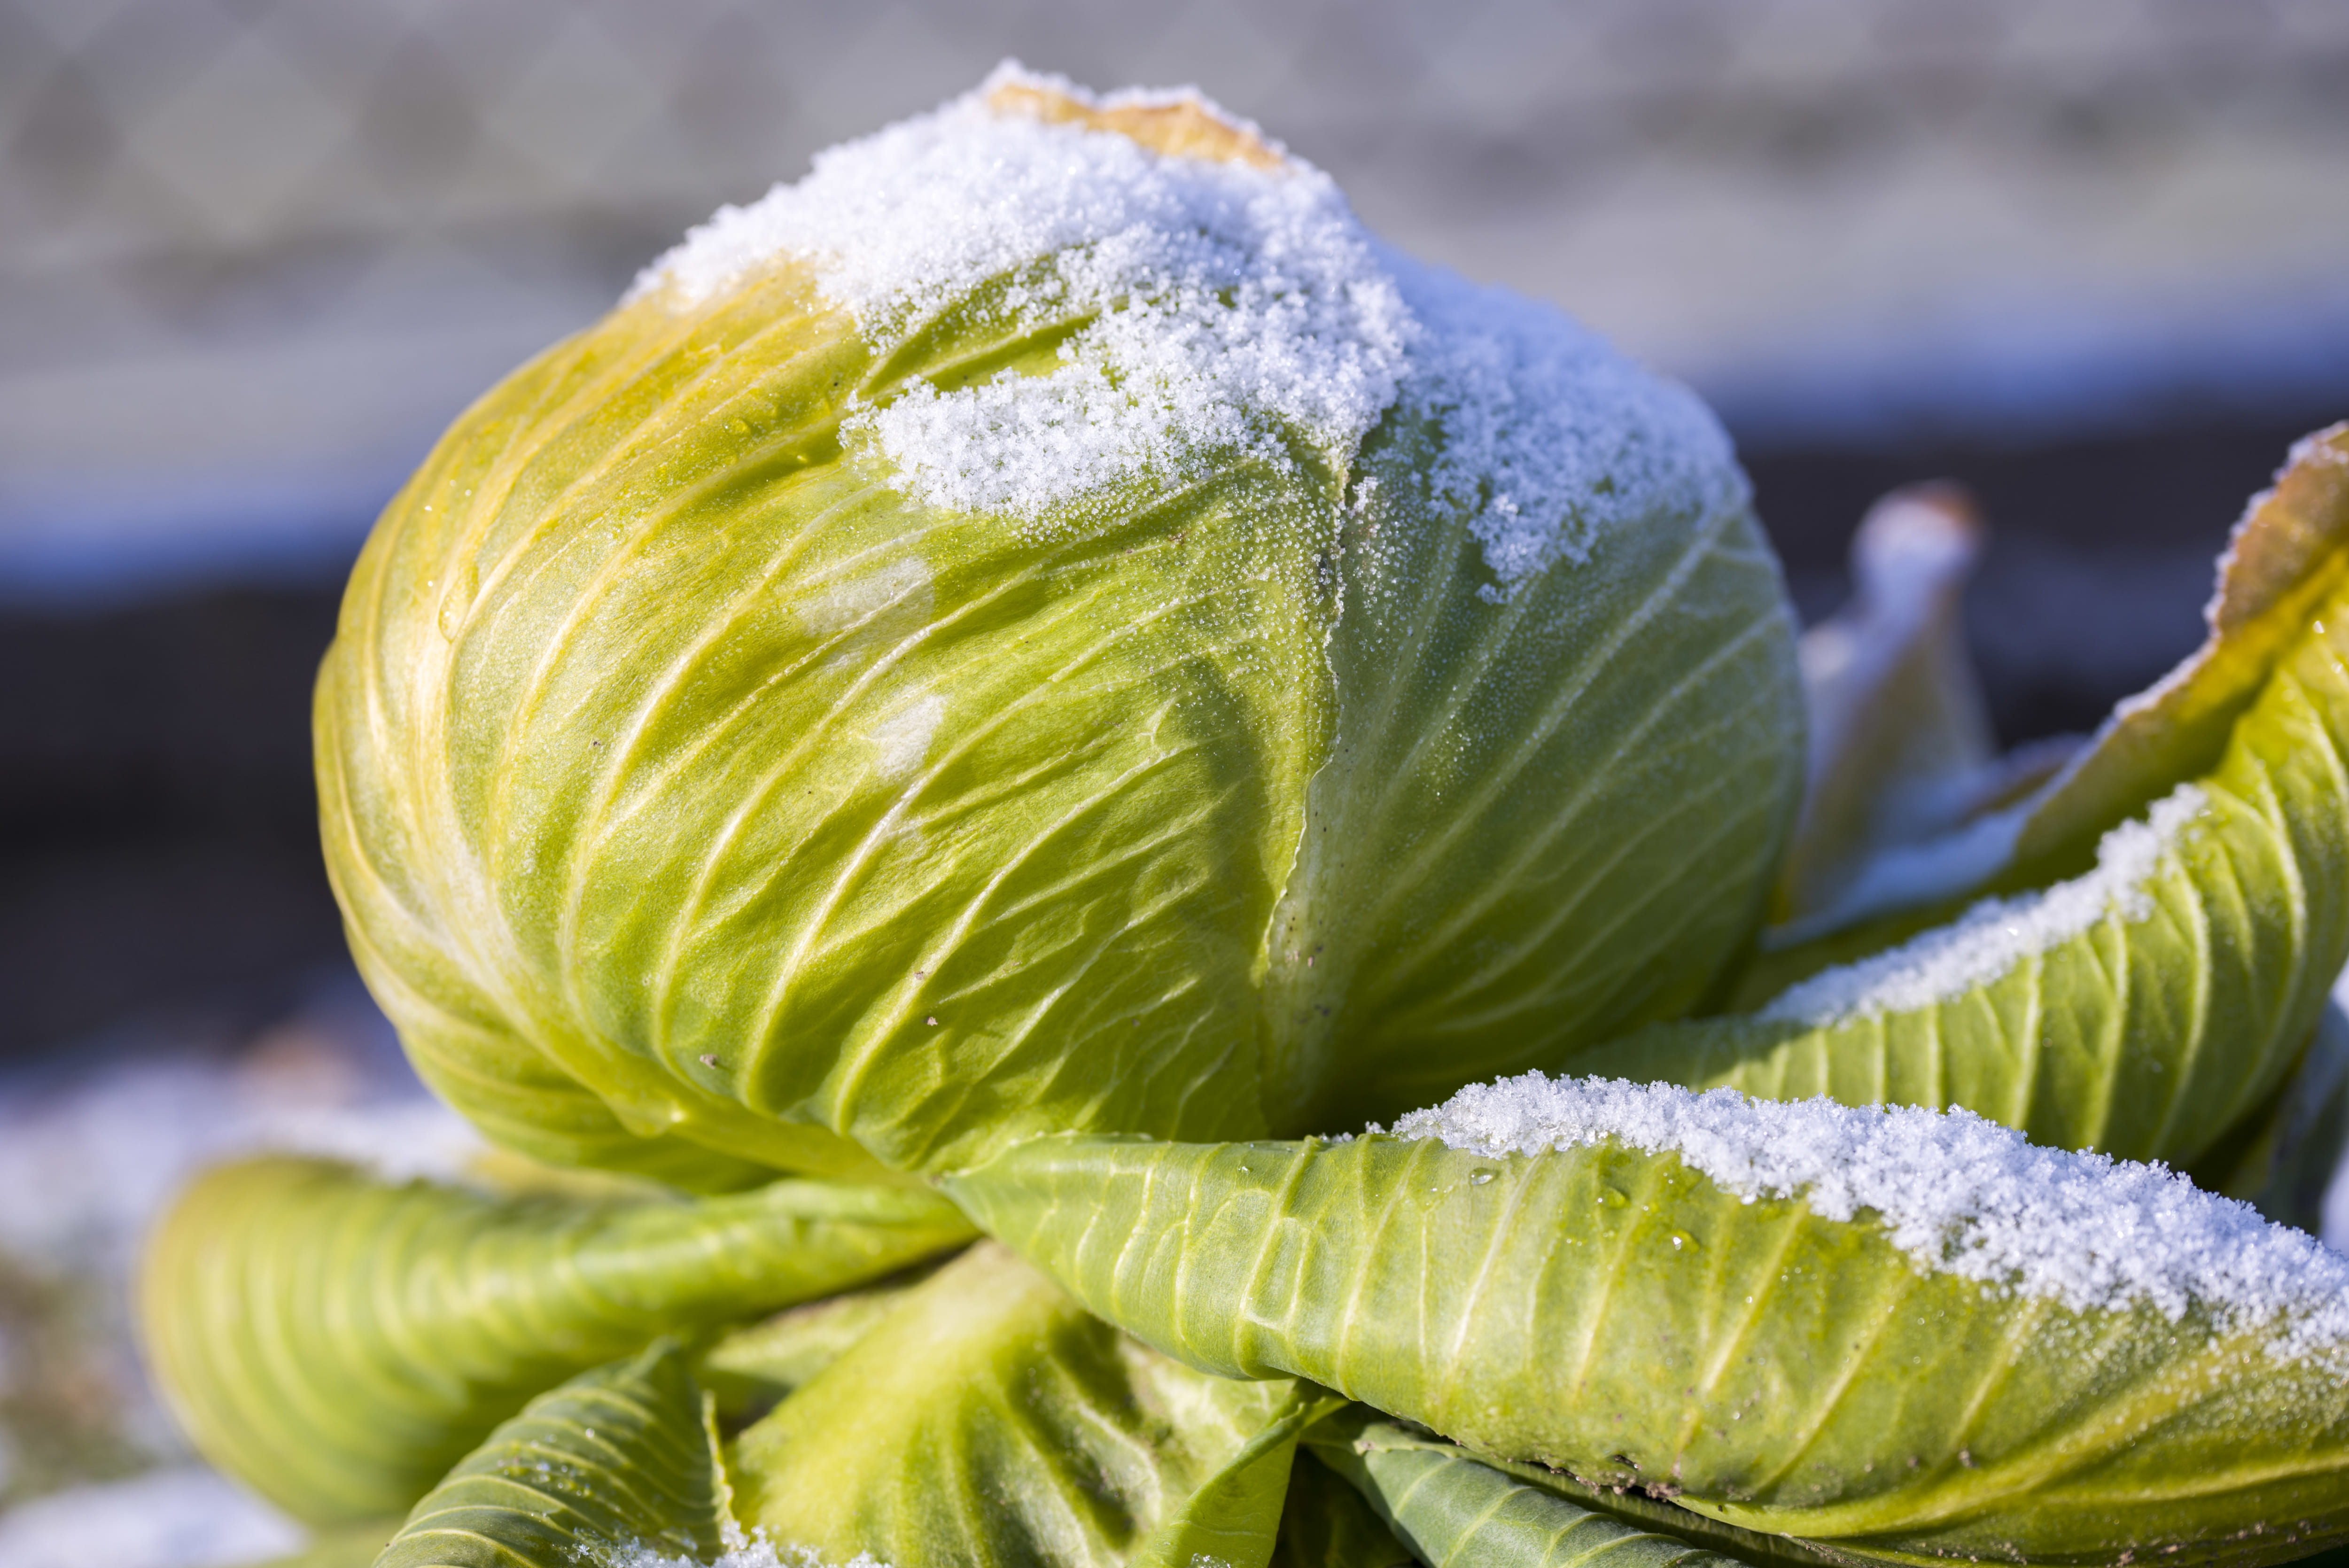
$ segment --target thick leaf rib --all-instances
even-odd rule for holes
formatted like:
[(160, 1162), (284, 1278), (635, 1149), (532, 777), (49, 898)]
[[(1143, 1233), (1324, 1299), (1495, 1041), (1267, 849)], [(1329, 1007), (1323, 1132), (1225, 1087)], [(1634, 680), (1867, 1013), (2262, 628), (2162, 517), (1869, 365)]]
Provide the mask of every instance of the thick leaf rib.
[(1328, 648), (1337, 702), (1335, 747), (1312, 781), (1298, 855), (1268, 939), (1262, 1008), (1270, 1127), (1280, 1133), (1318, 1130), (1393, 1116), (1472, 1080), (1551, 1060), (1692, 1005), (1750, 933), (1798, 802), (1803, 722), (1790, 610), (1740, 480), (1729, 477), (1692, 515), (1660, 517), (1607, 538), (1592, 560), (1524, 581), (1498, 608), (1478, 597), (1488, 573), (1467, 521), (1421, 493), (1439, 451), (1402, 420), (1365, 446), (1373, 500), (1350, 526), (1340, 562), (1345, 601)]
[(332, 1162), (274, 1157), (216, 1169), (185, 1192), (151, 1239), (140, 1284), (143, 1333), (159, 1381), (205, 1456), (298, 1516), (318, 1522), (363, 1519), (404, 1509), (499, 1421), (563, 1378), (672, 1332), (684, 1332), (829, 1295), (968, 1241), (972, 1231), (948, 1203), (920, 1191), (790, 1181), (718, 1200), (604, 1203), (549, 1198), (508, 1201), (419, 1182), (388, 1186)]
[(2303, 1050), (2349, 952), (2349, 593), (2321, 602), (2254, 701), (2240, 714), (2216, 767), (2194, 780), (2205, 804), (2135, 902), (2116, 902), (2089, 928), (1944, 1001), (1863, 1011), (1819, 1024), (1770, 1012), (1656, 1026), (1573, 1059), (1575, 1071), (1694, 1088), (1731, 1087), (1758, 1097), (1962, 1107), (2023, 1130), (2038, 1143), (2183, 1164), (2195, 1161), (2277, 1091)]
[(1868, 1216), (1824, 1220), (1795, 1200), (1742, 1201), (1669, 1155), (1603, 1145), (1492, 1157), (1379, 1136), (1344, 1144), (1174, 1145), (1076, 1137), (1036, 1140), (948, 1182), (971, 1214), (1111, 1321), (1169, 1353), (1224, 1377), (1300, 1376), (1497, 1456), (1563, 1469), (1589, 1485), (1663, 1489), (1682, 1506), (1752, 1530), (1878, 1553), (1969, 1553), (2085, 1564), (2160, 1551), (2180, 1561), (2280, 1562), (2349, 1534), (2349, 1386), (2323, 1357), (2297, 1360), (2253, 1329), (2231, 1330), (2195, 1307), (2175, 1321), (2147, 1304), (2077, 1311), (1948, 1273), (1924, 1272)]
[(578, 1568), (645, 1555), (692, 1563), (715, 1560), (728, 1537), (725, 1487), (702, 1396), (677, 1344), (664, 1340), (630, 1360), (592, 1370), (533, 1400), (522, 1413), (503, 1423), (425, 1496), (376, 1560), (378, 1568)]

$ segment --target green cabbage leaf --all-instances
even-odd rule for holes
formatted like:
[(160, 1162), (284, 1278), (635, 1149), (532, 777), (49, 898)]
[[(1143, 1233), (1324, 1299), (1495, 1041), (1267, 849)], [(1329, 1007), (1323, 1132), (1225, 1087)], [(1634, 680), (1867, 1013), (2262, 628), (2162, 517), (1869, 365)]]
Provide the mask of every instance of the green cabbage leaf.
[(1815, 1022), (1801, 1002), (1847, 969), (1814, 975), (1759, 1013), (1663, 1025), (1577, 1057), (1576, 1069), (1791, 1099), (1823, 1093), (1846, 1101), (1964, 1106), (2055, 1147), (2099, 1149), (2129, 1158), (2192, 1161), (2274, 1093), (2299, 1059), (2349, 951), (2349, 593), (2333, 599), (2237, 723), (2218, 768), (2193, 781), (2200, 804), (2137, 888), (2111, 899), (2084, 928), (1947, 995), (1852, 1011)]
[(764, 1414), (852, 1347), (900, 1305), (918, 1283), (902, 1277), (794, 1306), (761, 1322), (741, 1326), (722, 1333), (695, 1357), (696, 1378), (711, 1393), (721, 1419), (740, 1425)]
[(834, 1293), (967, 1242), (973, 1231), (948, 1202), (924, 1191), (789, 1180), (741, 1195), (698, 1200), (503, 1199), (429, 1182), (384, 1183), (340, 1163), (274, 1156), (215, 1169), (185, 1191), (150, 1240), (140, 1283), (142, 1331), (151, 1367), (181, 1420), (206, 1458), (298, 1517), (318, 1523), (361, 1520), (401, 1511), (533, 1395), (667, 1334), (691, 1332)]
[(1418, 1568), (1420, 1559), (1400, 1541), (1356, 1489), (1314, 1458), (1314, 1444), (1326, 1421), (1309, 1430), (1292, 1468), (1289, 1493), (1272, 1563), (1275, 1568)]
[[(1979, 531), (1945, 491), (1893, 496), (1862, 531), (1855, 608), (1802, 640), (1725, 438), (1699, 407), (1547, 315), (1426, 272), (1367, 238), (1323, 177), (1193, 100), (1090, 100), (1015, 70), (934, 116), (825, 155), (807, 181), (700, 230), (604, 320), (517, 371), (459, 419), (382, 516), (353, 574), (315, 698), (326, 860), (360, 968), (429, 1084), (505, 1149), (662, 1185), (492, 1197), (280, 1159), (213, 1172), (164, 1222), (141, 1288), (153, 1362), (204, 1452), (307, 1520), (356, 1522), (419, 1502), (384, 1565), (784, 1561), (1026, 1568), (1364, 1568), (1433, 1564), (2270, 1563), (2349, 1541), (2349, 1265), (2144, 1160), (2307, 1223), (2349, 1126), (2349, 1053), (2326, 998), (2349, 955), (2349, 425), (2312, 437), (2235, 531), (2201, 651), (2080, 747), (1996, 759), (1957, 628)], [(1013, 169), (1004, 213), (957, 180)]]
[(732, 1534), (715, 1436), (686, 1357), (675, 1342), (662, 1340), (627, 1360), (583, 1373), (539, 1398), (498, 1428), (420, 1501), (376, 1561), (378, 1568), (613, 1568), (632, 1561), (710, 1563)]
[[(1319, 1426), (1309, 1439), (1312, 1453), (1354, 1485), (1423, 1563), (1475, 1565), (1479, 1568), (1586, 1568), (1597, 1562), (1649, 1568), (1706, 1568), (1785, 1560), (1767, 1550), (1733, 1557), (1694, 1544), (1682, 1535), (1659, 1532), (1563, 1498), (1554, 1491), (1480, 1461), (1453, 1445), (1426, 1439), (1393, 1424), (1355, 1415)], [(1813, 1563), (1834, 1561), (1816, 1556), (1798, 1560)], [(1748, 1538), (1767, 1548), (1765, 1538)]]
[[(2145, 825), (2115, 827), (2106, 818), (2186, 784), (2197, 802), (2135, 884), (2091, 894), (2099, 903), (2068, 934), (1940, 987), (1872, 983), (1870, 974), (1961, 957), (1967, 942), (1990, 948), (2057, 893), (2008, 880), (1995, 885), (2013, 895), (1971, 927), (1895, 925), (1906, 944), (1868, 951), (1864, 931), (1829, 945), (1846, 963), (1808, 973), (1754, 1012), (1659, 1025), (1574, 1058), (1576, 1071), (1704, 1088), (1728, 1086), (1759, 1097), (1964, 1107), (2050, 1145), (2189, 1165), (2202, 1159), (2272, 1103), (2302, 1056), (2349, 951), (2349, 596), (2343, 573), (2349, 528), (2349, 429), (2305, 442), (2276, 489), (2250, 512), (2222, 575), (2211, 645), (2148, 696), (2125, 705), (2101, 740), (2005, 823), (2019, 862), (2076, 871), (2083, 844), (2123, 845)], [(2243, 579), (2261, 577), (2261, 603), (2226, 607), (2252, 597)], [(2064, 849), (2056, 823), (2080, 824)]]
[[(1224, 1377), (1300, 1376), (1495, 1456), (1565, 1469), (1588, 1485), (1640, 1487), (1740, 1528), (1871, 1552), (2086, 1563), (2162, 1552), (2179, 1561), (2282, 1561), (2349, 1534), (2349, 1413), (2336, 1346), (2300, 1353), (2296, 1318), (2132, 1295), (2083, 1305), (1996, 1277), (1921, 1265), (1872, 1214), (1825, 1218), (1802, 1195), (1749, 1197), (1661, 1152), (1609, 1140), (1531, 1153), (1464, 1151), (1431, 1139), (1197, 1146), (1072, 1136), (1030, 1141), (947, 1183), (973, 1216), (1110, 1321), (1171, 1355)], [(2092, 1233), (2061, 1239), (2084, 1259), (2142, 1232), (2116, 1243)], [(2294, 1260), (2314, 1244), (2271, 1233), (2270, 1252)], [(2139, 1179), (2091, 1161), (2096, 1181)]]
[(884, 1563), (1189, 1568), (1199, 1554), (1240, 1568), (1264, 1568), (1274, 1550), (1298, 1439), (1306, 1427), (1343, 1402), (1288, 1379), (1237, 1381), (1205, 1376), (1132, 1342), (1001, 1247), (983, 1243), (917, 1286), (863, 1337), (740, 1436), (730, 1456), (740, 1519), (782, 1549), (803, 1549), (836, 1563), (864, 1554)]

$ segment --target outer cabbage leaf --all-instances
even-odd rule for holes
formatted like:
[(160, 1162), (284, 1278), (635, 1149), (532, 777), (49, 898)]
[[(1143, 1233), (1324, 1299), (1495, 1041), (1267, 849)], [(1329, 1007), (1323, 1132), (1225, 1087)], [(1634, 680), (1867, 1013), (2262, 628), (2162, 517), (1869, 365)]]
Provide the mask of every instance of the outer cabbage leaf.
[(2028, 803), (2013, 843), (2006, 885), (2028, 885), (2078, 865), (2097, 835), (2164, 793), (2173, 780), (2204, 771), (2224, 752), (2240, 714), (2259, 700), (2272, 670), (2292, 658), (2318, 606), (2339, 596), (2349, 564), (2349, 422), (2313, 433), (2295, 445), (2271, 488), (2252, 498), (2220, 558), (2218, 583), (2206, 614), (2209, 633), (2201, 649), (2148, 691), (2119, 705), (2088, 747)]
[(521, 1414), (505, 1422), (422, 1499), (377, 1560), (378, 1568), (585, 1568), (624, 1554), (701, 1563), (718, 1556), (728, 1533), (726, 1490), (702, 1397), (677, 1345), (662, 1341), (632, 1359), (587, 1372), (532, 1401)]
[(1010, 275), (940, 302), (882, 356), (795, 262), (781, 262), (704, 304), (649, 294), (517, 373), (462, 418), (384, 514), (353, 576), (316, 696), (317, 764), (327, 861), (361, 967), (429, 1082), (497, 1139), (559, 1162), (600, 1162), (717, 1188), (765, 1170), (950, 1169), (1021, 1135), (1085, 1127), (1207, 1139), (1305, 1130), (1592, 1042), (1690, 1006), (1748, 934), (1795, 802), (1802, 742), (1789, 609), (1727, 455), (1697, 455), (1703, 501), (1669, 501), (1516, 584), (1500, 604), (1467, 512), (1430, 488), (1436, 428), (1394, 413), (1355, 453), (1230, 454), (1097, 498), (1066, 528), (915, 501), (841, 429), (854, 409), (1043, 366), (1086, 317), (1023, 317)]
[[(1941, 837), (1889, 843), (1854, 876), (1832, 904), (1765, 934), (1761, 954), (1735, 982), (1730, 1006), (1752, 1006), (1815, 970), (1889, 944), (1980, 893), (2036, 887), (2084, 869), (2103, 833), (2143, 810), (2178, 782), (2218, 767), (2244, 713), (2261, 699), (2271, 675), (2299, 649), (2322, 604), (2339, 594), (2349, 565), (2349, 423), (2317, 432), (2296, 444), (2272, 488), (2252, 498), (2220, 560), (2204, 645), (2154, 686), (2120, 703), (2095, 737), (2013, 805), (1972, 816)], [(2018, 783), (2040, 773), (2049, 758), (2027, 749), (2004, 760)]]
[(1805, 630), (1797, 646), (1810, 726), (1809, 766), (1800, 816), (1773, 895), (1773, 919), (1782, 923), (1821, 913), (1887, 848), (1919, 841), (1957, 826), (2004, 782), (1995, 765), (1987, 707), (1966, 652), (1961, 620), (1962, 593), (1982, 550), (1983, 531), (1970, 500), (1952, 485), (1931, 484), (1894, 491), (1874, 503), (1849, 548), (1853, 599), (1834, 616)]
[(1201, 1563), (1225, 1564), (1228, 1568), (1266, 1568), (1277, 1553), (1301, 1436), (1323, 1418), (1345, 1408), (1344, 1399), (1299, 1387), (1284, 1404), (1279, 1414), (1227, 1457), (1139, 1546), (1130, 1559), (1131, 1568), (1198, 1568)]
[(1312, 1450), (1369, 1498), (1377, 1511), (1424, 1562), (1437, 1568), (1587, 1568), (1596, 1562), (1654, 1568), (1729, 1568), (1742, 1561), (1595, 1511), (1482, 1463), (1450, 1445), (1414, 1439), (1399, 1428), (1358, 1419), (1316, 1431)]
[(1804, 719), (1778, 568), (1735, 489), (1713, 511), (1609, 535), (1592, 560), (1521, 582), (1499, 607), (1478, 597), (1487, 573), (1475, 537), (1426, 490), (1444, 451), (1434, 433), (1392, 420), (1363, 454), (1370, 484), (1340, 562), (1344, 609), (1329, 645), (1338, 707), (1335, 745), (1311, 781), (1301, 844), (1265, 952), (1266, 1094), (1275, 1131), (1326, 1130), (1393, 1115), (1474, 1079), (1557, 1059), (1645, 1021), (1691, 1009), (1752, 929), (1797, 799)]
[(2309, 607), (2301, 633), (2236, 719), (2217, 766), (2196, 779), (2205, 806), (2141, 890), (2142, 907), (2117, 901), (2089, 928), (1942, 1002), (1862, 1011), (1821, 1024), (1762, 1013), (1661, 1025), (1575, 1058), (1576, 1071), (1701, 1087), (1731, 1086), (1761, 1097), (1961, 1106), (2020, 1129), (2039, 1143), (2187, 1164), (2277, 1092), (2303, 1050), (2349, 953), (2349, 591)]
[(206, 1457), (300, 1518), (321, 1522), (381, 1516), (412, 1503), (453, 1462), (538, 1391), (662, 1335), (710, 1326), (841, 1290), (968, 1240), (970, 1227), (945, 1201), (919, 1191), (792, 1181), (727, 1198), (600, 1204), (553, 1199), (503, 1200), (420, 1182), (391, 1186), (331, 1162), (273, 1157), (216, 1169), (185, 1191), (151, 1239), (139, 1291), (149, 1361), (183, 1425)]
[[(1716, 1562), (1723, 1559), (1769, 1568), (1832, 1568), (1880, 1560), (1840, 1543), (1832, 1549), (1739, 1529), (1632, 1489), (1587, 1487), (1563, 1472), (1475, 1453), (1358, 1407), (1309, 1430), (1306, 1449), (1379, 1502), (1382, 1516), (1409, 1522), (1413, 1542), (1431, 1562), (1483, 1563), (1485, 1552), (1560, 1550), (1578, 1553), (1609, 1550), (1609, 1539), (1641, 1556), (1670, 1551), (1671, 1542)], [(1493, 1540), (1478, 1532), (1487, 1521), (1508, 1525)]]
[(2321, 1357), (2296, 1361), (2268, 1336), (2193, 1311), (2174, 1321), (2150, 1305), (2081, 1311), (1913, 1264), (1870, 1217), (1828, 1221), (1795, 1199), (1744, 1202), (1668, 1155), (1606, 1145), (1482, 1157), (1430, 1140), (1198, 1146), (1073, 1136), (1033, 1140), (948, 1183), (971, 1214), (1113, 1323), (1191, 1365), (1228, 1377), (1301, 1376), (1490, 1453), (1566, 1470), (1588, 1485), (1666, 1488), (1680, 1505), (1754, 1531), (1878, 1553), (2089, 1563), (2159, 1552), (2177, 1561), (2280, 1562), (2349, 1535), (2349, 1396)]
[(1009, 1252), (983, 1243), (916, 1289), (894, 1314), (740, 1437), (732, 1457), (739, 1515), (782, 1552), (802, 1548), (843, 1563), (862, 1553), (895, 1563), (1100, 1565), (1162, 1562), (1188, 1565), (1199, 1549), (1242, 1568), (1268, 1560), (1297, 1435), (1329, 1407), (1323, 1398), (1286, 1379), (1244, 1383), (1205, 1377), (1126, 1340)]

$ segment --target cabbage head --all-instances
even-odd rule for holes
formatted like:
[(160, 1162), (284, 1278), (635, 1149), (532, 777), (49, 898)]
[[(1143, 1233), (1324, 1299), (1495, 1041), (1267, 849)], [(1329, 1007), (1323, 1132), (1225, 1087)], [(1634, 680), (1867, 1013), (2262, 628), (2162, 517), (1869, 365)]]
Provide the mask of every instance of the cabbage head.
[(1420, 267), (1366, 235), (1323, 174), (1185, 98), (1082, 99), (1010, 73), (966, 100), (823, 156), (807, 179), (696, 232), (605, 318), (518, 370), (464, 413), (381, 517), (352, 579), (316, 693), (316, 758), (327, 859), (356, 954), (425, 1078), (493, 1138), (526, 1152), (721, 1191), (786, 1170), (847, 1175), (960, 1168), (1034, 1133), (1090, 1131), (1206, 1140), (1334, 1131), (1690, 1012), (1750, 939), (1797, 806), (1805, 741), (1790, 610), (1725, 438), (1693, 397), (1631, 366), (1555, 312)]

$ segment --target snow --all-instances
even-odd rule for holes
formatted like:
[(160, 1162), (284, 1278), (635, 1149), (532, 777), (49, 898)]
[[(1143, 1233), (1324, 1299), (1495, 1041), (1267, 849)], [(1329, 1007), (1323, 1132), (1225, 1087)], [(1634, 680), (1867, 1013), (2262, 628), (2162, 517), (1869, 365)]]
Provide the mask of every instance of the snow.
[(277, 1511), (207, 1469), (195, 1465), (155, 1470), (129, 1480), (78, 1486), (52, 1493), (0, 1516), (0, 1568), (201, 1568), (255, 1562), (294, 1553), (302, 1543), (302, 1531)]
[(2271, 1224), (2249, 1205), (2203, 1191), (2168, 1168), (2033, 1146), (2019, 1133), (1962, 1110), (1844, 1106), (1822, 1098), (1802, 1101), (1754, 1100), (1726, 1088), (1698, 1094), (1676, 1087), (1604, 1079), (1550, 1078), (1537, 1072), (1464, 1089), (1443, 1105), (1401, 1118), (1394, 1133), (1486, 1155), (1612, 1144), (1670, 1154), (1748, 1202), (1765, 1197), (1800, 1199), (1820, 1218), (1849, 1222), (1872, 1212), (1890, 1242), (1925, 1272), (1946, 1272), (2083, 1312), (2149, 1305), (2174, 1323), (2193, 1307), (2208, 1313), (2222, 1332), (2265, 1332), (2269, 1352), (2285, 1360), (2322, 1356), (2349, 1367), (2349, 1261), (2298, 1231)]
[[(890, 1564), (862, 1552), (845, 1563), (834, 1564), (812, 1549), (802, 1546), (775, 1546), (763, 1527), (746, 1532), (730, 1519), (723, 1522), (724, 1550), (707, 1568), (891, 1568)], [(596, 1555), (602, 1568), (704, 1568), (690, 1557), (667, 1556), (642, 1541), (617, 1545)]]
[[(297, 1013), (233, 1052), (204, 1033), (129, 1026), (0, 1075), (0, 1274), (35, 1282), (69, 1322), (37, 1316), (23, 1326), (46, 1359), (19, 1354), (0, 1368), (0, 1453), (16, 1450), (18, 1491), (0, 1505), (0, 1568), (101, 1562), (114, 1568), (194, 1568), (266, 1558), (298, 1547), (303, 1531), (264, 1502), (199, 1466), (147, 1379), (133, 1346), (129, 1289), (141, 1238), (181, 1186), (209, 1164), (267, 1150), (349, 1158), (390, 1178), (460, 1174), (481, 1142), (460, 1119), (429, 1099), (401, 1058), (389, 1029), (353, 978), (326, 985)], [(47, 1406), (26, 1393), (35, 1386), (73, 1389), (114, 1463), (154, 1466), (127, 1480), (95, 1472), (34, 1418)]]
[[(1044, 374), (1008, 371), (945, 389), (919, 378), (853, 405), (844, 433), (905, 491), (944, 510), (993, 513), (1031, 532), (1076, 526), (1133, 484), (1177, 485), (1242, 457), (1295, 474), (1294, 442), (1307, 443), (1342, 479), (1366, 434), (1397, 404), (1442, 429), (1446, 453), (1428, 479), (1439, 501), (1464, 510), (1495, 578), (1488, 599), (1557, 562), (1585, 561), (1609, 530), (1666, 511), (1683, 515), (1718, 504), (1735, 481), (1727, 438), (1693, 396), (1640, 369), (1556, 310), (1412, 263), (1367, 234), (1328, 175), (1272, 148), (1192, 91), (1096, 95), (1008, 63), (970, 96), (817, 156), (810, 175), (745, 208), (726, 208), (641, 275), (631, 295), (698, 310), (786, 257), (810, 268), (824, 298), (851, 314), (878, 362), (947, 309), (973, 312), (1005, 340), (1065, 332)], [(1123, 134), (1035, 112), (1054, 100), (1082, 115), (1125, 106), (1176, 106), (1222, 121), (1257, 156), (1221, 158), (1158, 152)]]
[(1658, 513), (1691, 517), (1734, 501), (1735, 470), (1729, 438), (1696, 396), (1639, 367), (1565, 314), (1499, 288), (1479, 288), (1452, 274), (1381, 250), (1421, 326), (1402, 395), (1408, 411), (1438, 423), (1444, 450), (1428, 480), (1441, 500), (1470, 511), (1469, 529), (1499, 582), (1485, 597), (1505, 600), (1507, 588), (1563, 561), (1580, 564), (1608, 533)]
[(2153, 805), (2144, 820), (2122, 823), (2103, 837), (2095, 868), (2080, 877), (2030, 893), (1981, 902), (1958, 919), (1884, 953), (1825, 971), (1792, 986), (1762, 1009), (1760, 1016), (1824, 1026), (1855, 1017), (1915, 1009), (1958, 998), (2111, 917), (2135, 923), (2149, 917), (2154, 906), (2146, 888), (2209, 802), (2200, 788), (2188, 783)]
[(885, 404), (865, 406), (851, 421), (933, 504), (1035, 521), (1062, 503), (1146, 471), (1180, 472), (1207, 451), (1237, 449), (1285, 464), (1280, 435), (1290, 430), (1341, 459), (1392, 400), (1413, 322), (1332, 181), (1296, 160), (1273, 166), (1155, 153), (1124, 135), (998, 109), (989, 99), (1005, 88), (1060, 93), (1099, 103), (1069, 84), (1005, 66), (973, 95), (818, 156), (811, 175), (746, 209), (727, 208), (647, 273), (638, 292), (670, 290), (687, 306), (715, 297), (779, 255), (810, 261), (825, 297), (850, 309), (877, 356), (991, 281), (1009, 284), (990, 308), (1009, 334), (1083, 319), (1050, 376), (1007, 375), (947, 393), (918, 382)]

